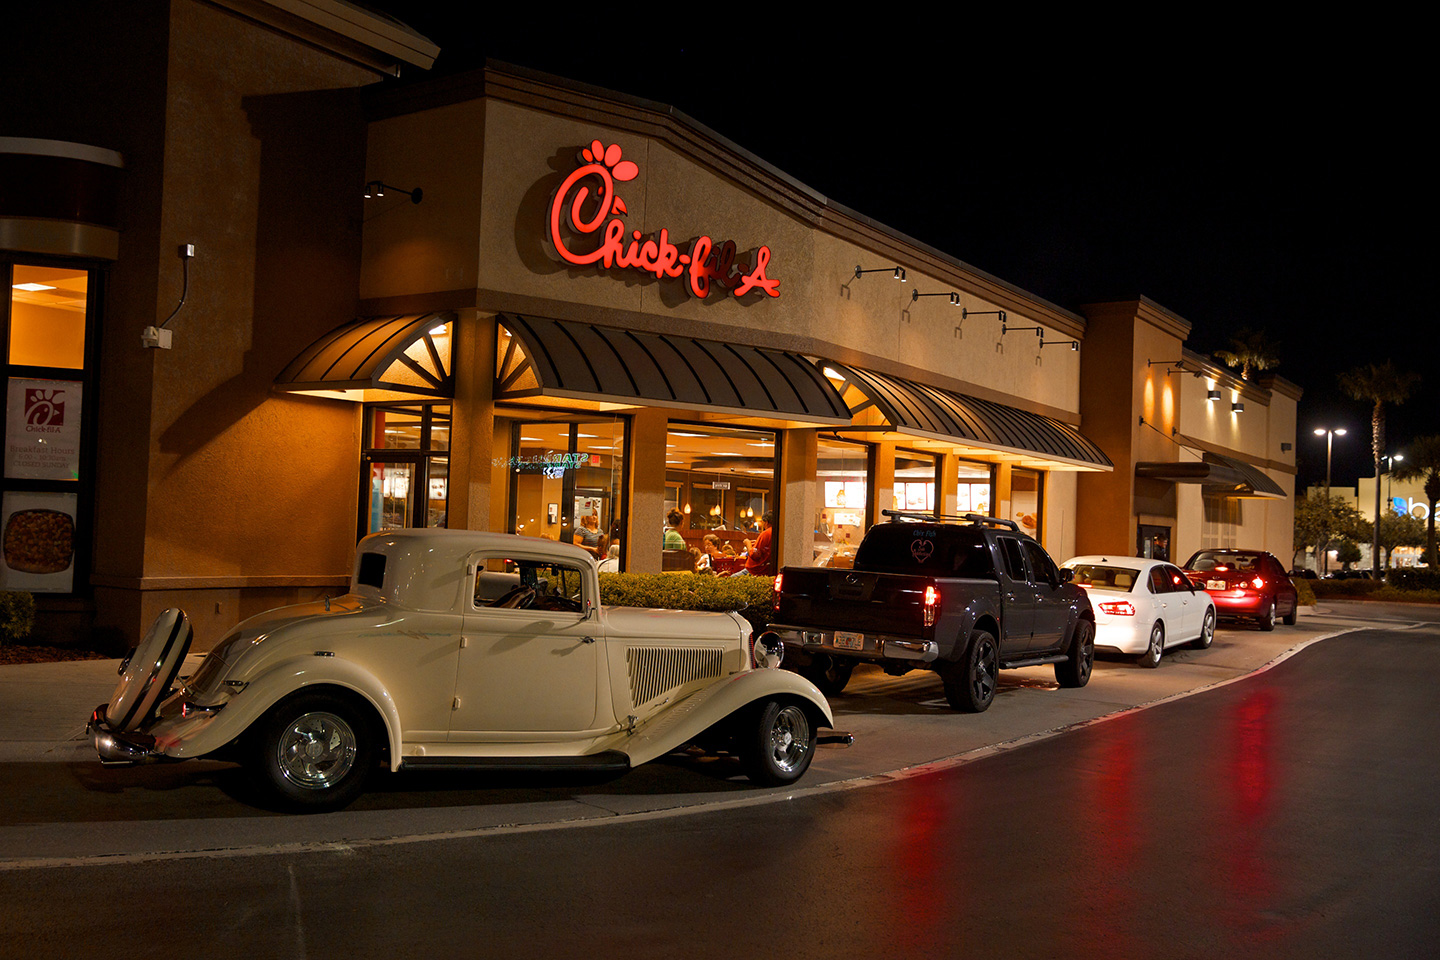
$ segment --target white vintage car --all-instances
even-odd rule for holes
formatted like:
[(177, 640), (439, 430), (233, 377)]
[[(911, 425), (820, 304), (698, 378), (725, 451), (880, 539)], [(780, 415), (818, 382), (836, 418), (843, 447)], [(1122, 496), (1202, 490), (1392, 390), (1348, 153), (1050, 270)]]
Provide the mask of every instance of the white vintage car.
[(749, 778), (765, 786), (793, 783), (808, 769), (820, 727), (834, 726), (826, 700), (810, 682), (778, 667), (783, 647), (753, 641), (750, 625), (739, 615), (600, 606), (596, 562), (581, 548), (542, 539), (471, 531), (409, 530), (374, 534), (359, 542), (349, 594), (337, 599), (276, 609), (238, 624), (207, 656), (195, 674), (173, 689), (192, 634), (183, 611), (166, 610), (126, 662), (113, 699), (97, 708), (89, 723), (95, 746), (103, 762), (193, 758), (217, 753), (238, 758), (270, 794), (287, 806), (313, 810), (339, 809), (359, 795), (373, 767), (574, 767), (625, 770), (697, 740), (722, 743), (738, 755)]

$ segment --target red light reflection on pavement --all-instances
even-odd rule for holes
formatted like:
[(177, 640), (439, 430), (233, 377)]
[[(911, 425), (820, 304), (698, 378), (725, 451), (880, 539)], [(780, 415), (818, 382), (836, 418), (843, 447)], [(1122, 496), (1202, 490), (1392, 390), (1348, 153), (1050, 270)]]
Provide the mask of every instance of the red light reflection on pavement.
[(1135, 956), (1139, 948), (1132, 936), (1130, 917), (1134, 910), (1140, 836), (1147, 819), (1136, 800), (1137, 724), (1128, 721), (1115, 724), (1106, 737), (1097, 743), (1094, 755), (1087, 751), (1088, 770), (1082, 781), (1087, 794), (1079, 797), (1077, 814), (1081, 820), (1081, 835), (1089, 839), (1084, 874), (1088, 879), (1089, 901), (1093, 908), (1074, 917), (1075, 922), (1088, 925), (1083, 934), (1084, 955)]
[(1269, 924), (1257, 918), (1257, 912), (1274, 902), (1275, 882), (1267, 863), (1265, 847), (1274, 791), (1274, 714), (1278, 700), (1273, 690), (1263, 689), (1245, 699), (1236, 712), (1230, 732), (1228, 767), (1222, 774), (1230, 787), (1231, 822), (1223, 833), (1227, 851), (1228, 917), (1232, 929), (1243, 929), (1252, 934), (1262, 932)]

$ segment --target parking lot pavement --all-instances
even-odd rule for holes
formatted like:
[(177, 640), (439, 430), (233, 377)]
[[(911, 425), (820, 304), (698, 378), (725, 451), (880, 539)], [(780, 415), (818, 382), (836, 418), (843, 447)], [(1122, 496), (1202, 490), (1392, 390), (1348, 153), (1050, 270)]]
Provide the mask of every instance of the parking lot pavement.
[(959, 763), (1132, 709), (1243, 677), (1320, 637), (1357, 628), (1356, 624), (1302, 616), (1301, 624), (1265, 633), (1246, 626), (1219, 630), (1210, 650), (1173, 649), (1156, 669), (1141, 668), (1132, 658), (1101, 656), (1087, 688), (1062, 691), (1049, 667), (1002, 671), (996, 701), (983, 715), (959, 714), (949, 708), (935, 674), (923, 671), (892, 678), (871, 667), (858, 668), (845, 695), (831, 699), (838, 729), (854, 735), (853, 745), (822, 744), (806, 777), (796, 788), (758, 789), (743, 781), (731, 764), (684, 756), (655, 761), (608, 782), (453, 774), (405, 774), (378, 778), (350, 810), (318, 817), (283, 817), (249, 805), (230, 767), (208, 762), (102, 769), (82, 729), (94, 705), (109, 699), (116, 681), (117, 660), (0, 666), (0, 793), (12, 799), (0, 813), (0, 868), (13, 868), (49, 858), (208, 855), (206, 851), (267, 850), (331, 843), (396, 842), (395, 837), (434, 838), (495, 830), (601, 822), (619, 816), (665, 815), (669, 811), (766, 802), (920, 773), (935, 765)]

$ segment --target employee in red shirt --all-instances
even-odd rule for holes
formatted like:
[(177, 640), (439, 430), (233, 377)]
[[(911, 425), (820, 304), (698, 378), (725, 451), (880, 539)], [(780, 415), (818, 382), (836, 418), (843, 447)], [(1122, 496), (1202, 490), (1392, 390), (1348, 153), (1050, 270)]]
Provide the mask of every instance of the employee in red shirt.
[(754, 575), (768, 575), (773, 572), (771, 568), (772, 550), (772, 534), (773, 512), (766, 512), (760, 520), (760, 531), (751, 550), (746, 557), (745, 572)]

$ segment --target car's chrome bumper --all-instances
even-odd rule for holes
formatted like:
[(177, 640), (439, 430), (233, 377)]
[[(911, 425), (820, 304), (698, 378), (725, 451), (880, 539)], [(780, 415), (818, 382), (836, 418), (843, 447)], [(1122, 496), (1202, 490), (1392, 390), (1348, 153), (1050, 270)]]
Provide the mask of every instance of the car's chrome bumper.
[(94, 710), (86, 728), (102, 763), (113, 764), (130, 764), (159, 758), (161, 754), (156, 750), (154, 737), (136, 732), (119, 732), (111, 729), (106, 718), (107, 704), (102, 704)]
[(935, 642), (882, 634), (864, 633), (861, 649), (836, 646), (834, 637), (838, 631), (771, 624), (766, 631), (777, 635), (786, 645), (808, 653), (822, 652), (864, 659), (891, 659), (931, 662), (938, 658), (939, 648)]

